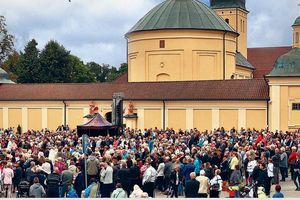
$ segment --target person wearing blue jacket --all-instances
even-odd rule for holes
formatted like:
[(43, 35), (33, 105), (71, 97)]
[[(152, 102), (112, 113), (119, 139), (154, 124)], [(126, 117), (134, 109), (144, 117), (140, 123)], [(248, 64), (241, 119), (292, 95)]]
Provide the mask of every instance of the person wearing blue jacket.
[(200, 174), (201, 166), (202, 162), (200, 158), (200, 154), (198, 154), (195, 156), (194, 167), (195, 165), (195, 170), (194, 171), (198, 177)]

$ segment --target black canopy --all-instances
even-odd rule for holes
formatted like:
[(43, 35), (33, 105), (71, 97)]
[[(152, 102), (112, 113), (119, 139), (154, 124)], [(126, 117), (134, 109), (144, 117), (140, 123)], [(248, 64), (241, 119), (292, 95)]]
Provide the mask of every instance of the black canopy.
[(79, 126), (77, 126), (77, 133), (80, 138), (83, 134), (86, 134), (91, 137), (100, 136), (112, 135), (116, 135), (118, 132), (118, 126), (115, 126), (113, 125), (104, 118), (98, 113), (96, 113), (90, 121), (83, 125)]

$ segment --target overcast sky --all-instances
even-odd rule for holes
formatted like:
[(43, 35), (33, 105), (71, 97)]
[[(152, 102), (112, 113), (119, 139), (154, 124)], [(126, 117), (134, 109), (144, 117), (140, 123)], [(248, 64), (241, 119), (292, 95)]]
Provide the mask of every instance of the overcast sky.
[[(70, 0), (34, 0), (0, 0), (0, 15), (5, 15), (9, 31), (16, 37), (15, 45), (17, 50), (23, 50), (26, 43), (33, 38), (39, 43), (39, 48), (42, 48), (46, 42), (52, 39), (56, 40), (70, 50), (72, 54), (76, 55), (86, 62), (93, 61), (114, 65), (118, 67), (120, 63), (126, 62), (126, 41), (123, 36), (134, 24), (152, 8), (163, 0)], [(247, 8), (250, 12), (248, 16), (248, 47), (280, 46), (291, 45), (292, 41), (292, 31), (291, 26), (295, 20), (300, 14), (299, 0), (247, 0)], [(203, 0), (207, 4), (209, 0)]]

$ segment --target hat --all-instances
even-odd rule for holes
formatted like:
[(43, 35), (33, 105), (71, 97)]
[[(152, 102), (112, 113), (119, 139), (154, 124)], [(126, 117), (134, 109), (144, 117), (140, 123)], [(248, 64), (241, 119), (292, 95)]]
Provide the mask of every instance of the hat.
[(200, 173), (200, 175), (205, 175), (205, 171), (203, 170), (201, 170)]

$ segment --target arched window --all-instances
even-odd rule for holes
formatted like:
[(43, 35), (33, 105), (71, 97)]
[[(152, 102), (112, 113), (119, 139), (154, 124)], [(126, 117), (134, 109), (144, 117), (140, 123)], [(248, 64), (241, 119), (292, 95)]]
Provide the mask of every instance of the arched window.
[(170, 75), (166, 73), (163, 73), (159, 74), (156, 76), (156, 80), (159, 81), (170, 81)]
[(240, 31), (243, 32), (243, 24), (241, 19), (240, 22)]
[(299, 34), (300, 33), (296, 32), (296, 38), (295, 38), (297, 45), (299, 42)]
[(229, 23), (229, 19), (227, 18), (225, 19), (226, 23), (230, 24)]

